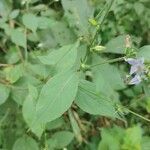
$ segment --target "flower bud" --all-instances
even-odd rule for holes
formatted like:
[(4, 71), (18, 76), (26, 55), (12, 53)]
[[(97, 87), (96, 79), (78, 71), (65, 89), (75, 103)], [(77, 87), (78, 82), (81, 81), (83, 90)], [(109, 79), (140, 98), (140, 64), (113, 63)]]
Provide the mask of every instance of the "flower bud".
[(98, 22), (94, 19), (89, 19), (89, 23), (90, 21), (91, 25), (96, 26), (98, 25)]
[(103, 52), (106, 48), (106, 47), (99, 45), (96, 46), (91, 48), (90, 51), (101, 52)]

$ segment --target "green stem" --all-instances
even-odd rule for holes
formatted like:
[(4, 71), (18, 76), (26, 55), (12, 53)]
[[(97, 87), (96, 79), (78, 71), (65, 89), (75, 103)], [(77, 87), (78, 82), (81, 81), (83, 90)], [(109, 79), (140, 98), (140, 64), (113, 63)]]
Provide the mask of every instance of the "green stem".
[(109, 4), (105, 14), (101, 22), (100, 22), (95, 34), (92, 41), (90, 45), (92, 46), (96, 39), (99, 32), (100, 32), (102, 24), (103, 24), (105, 19), (106, 19), (107, 16), (111, 7), (115, 0), (111, 0), (111, 2)]
[(107, 60), (103, 62), (89, 66), (89, 68), (91, 68), (101, 65), (109, 63), (115, 63), (113, 62), (123, 61), (124, 59), (124, 57), (118, 57), (120, 58), (110, 59), (112, 60)]
[(25, 34), (26, 40), (25, 53), (25, 61), (27, 62), (28, 61), (28, 57), (27, 44), (27, 29), (25, 27)]
[(3, 117), (0, 121), (0, 127), (1, 127), (3, 123), (9, 114), (10, 113), (10, 109), (7, 109), (7, 111)]
[(146, 118), (139, 114), (138, 114), (135, 112), (126, 108), (125, 108), (128, 112), (144, 120), (150, 122), (150, 119)]

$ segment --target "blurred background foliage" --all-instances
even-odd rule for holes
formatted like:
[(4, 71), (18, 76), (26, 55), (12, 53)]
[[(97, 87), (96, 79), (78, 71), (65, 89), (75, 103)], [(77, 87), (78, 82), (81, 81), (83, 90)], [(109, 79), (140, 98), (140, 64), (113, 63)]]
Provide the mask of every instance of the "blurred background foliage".
[[(33, 89), (28, 88), (29, 84), (34, 85), (39, 91), (50, 75), (51, 76), (55, 75), (57, 71), (55, 68), (45, 65), (39, 61), (38, 57), (62, 46), (74, 43), (77, 39), (82, 37), (82, 43), (79, 48), (77, 68), (80, 64), (80, 59), (84, 57), (88, 47), (96, 30), (96, 26), (98, 22), (103, 22), (100, 26), (100, 30), (95, 43), (106, 47), (106, 50), (101, 54), (92, 53), (87, 62), (90, 64), (95, 64), (107, 59), (115, 58), (123, 55), (125, 47), (124, 41), (125, 35), (130, 34), (134, 49), (150, 50), (150, 19), (150, 4), (149, 0), (115, 0), (110, 9), (107, 16), (105, 10), (109, 1), (101, 0), (0, 0), (0, 91), (0, 149), (5, 150), (36, 150), (41, 149), (45, 150), (62, 149), (65, 147), (69, 150), (78, 149), (83, 150), (150, 150), (150, 123), (133, 114), (126, 111), (126, 108), (131, 110), (147, 118), (150, 118), (150, 84), (145, 83), (134, 86), (127, 86), (123, 81), (128, 71), (128, 66), (124, 63), (116, 63), (113, 65), (106, 64), (83, 73), (82, 78), (93, 82), (96, 88), (96, 92), (101, 93), (112, 99), (116, 102), (122, 104), (125, 108), (120, 106), (116, 107), (116, 112), (125, 119), (110, 119), (112, 118), (96, 115), (90, 115), (81, 110), (75, 105), (69, 113), (66, 112), (63, 116), (47, 124), (46, 129), (40, 140), (34, 133), (29, 130), (28, 122), (26, 120), (22, 111), (23, 104), (27, 96)], [(143, 54), (147, 60), (150, 60), (150, 51)], [(24, 63), (27, 59), (28, 63)], [(32, 114), (32, 112), (27, 113)]]

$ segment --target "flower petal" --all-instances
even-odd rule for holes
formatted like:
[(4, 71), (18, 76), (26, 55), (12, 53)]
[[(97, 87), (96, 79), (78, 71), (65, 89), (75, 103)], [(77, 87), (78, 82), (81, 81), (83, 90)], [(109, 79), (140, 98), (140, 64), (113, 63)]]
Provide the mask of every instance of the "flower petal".
[(125, 61), (129, 63), (131, 65), (136, 65), (137, 64), (137, 60), (132, 58), (127, 58)]
[(139, 75), (135, 75), (135, 77), (131, 79), (132, 80), (128, 83), (131, 85), (135, 84), (139, 84), (141, 81), (141, 77)]
[(142, 57), (143, 58), (139, 58), (138, 61), (139, 64), (144, 64), (144, 58)]
[(137, 72), (138, 68), (136, 65), (133, 65), (132, 67), (131, 65), (130, 74), (131, 75), (136, 72)]
[(144, 58), (132, 59), (134, 58), (127, 58), (125, 61), (129, 63), (131, 65), (143, 65), (144, 63)]

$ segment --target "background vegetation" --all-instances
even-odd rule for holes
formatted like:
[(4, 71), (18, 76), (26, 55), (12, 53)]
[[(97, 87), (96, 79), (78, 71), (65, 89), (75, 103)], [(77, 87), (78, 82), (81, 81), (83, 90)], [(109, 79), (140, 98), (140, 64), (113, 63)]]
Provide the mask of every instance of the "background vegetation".
[[(150, 85), (149, 79), (150, 77), (150, 45), (150, 21), (149, 0), (64, 0), (0, 0), (0, 150), (52, 150), (56, 149), (73, 150), (150, 150)], [(144, 70), (139, 84), (133, 85), (129, 85), (132, 77), (130, 73), (130, 66), (127, 62), (128, 58), (139, 60), (144, 57)]]

